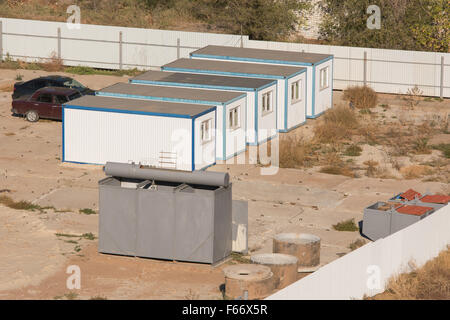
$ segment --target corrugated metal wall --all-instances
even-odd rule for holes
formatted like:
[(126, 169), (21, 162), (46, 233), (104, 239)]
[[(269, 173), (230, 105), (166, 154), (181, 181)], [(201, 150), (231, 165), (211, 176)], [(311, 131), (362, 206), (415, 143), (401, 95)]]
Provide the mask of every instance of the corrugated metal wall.
[(139, 163), (159, 166), (160, 152), (170, 152), (176, 154), (177, 169), (191, 171), (192, 156), (191, 119), (152, 116), (131, 114), (81, 110), (65, 108), (64, 113), (64, 161), (98, 164), (104, 164), (108, 161), (125, 163), (132, 161)]

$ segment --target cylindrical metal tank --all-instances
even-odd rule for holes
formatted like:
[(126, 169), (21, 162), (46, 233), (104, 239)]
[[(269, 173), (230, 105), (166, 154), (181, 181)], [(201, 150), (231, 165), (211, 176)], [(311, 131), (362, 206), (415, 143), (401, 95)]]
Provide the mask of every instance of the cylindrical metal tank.
[[(226, 267), (223, 270), (225, 277), (225, 294), (228, 298), (235, 299), (239, 298), (243, 300), (246, 295), (249, 300), (262, 299), (270, 295), (274, 289), (273, 274), (270, 268), (264, 265), (250, 264), (239, 264)], [(247, 296), (245, 293), (247, 290)]]
[(251, 259), (252, 263), (257, 264), (268, 266), (271, 270), (273, 274), (273, 278), (274, 284), (275, 289), (281, 289), (298, 280), (298, 258), (294, 256), (278, 253), (264, 253), (260, 254), (252, 255), (250, 259)]
[(165, 181), (172, 182), (176, 182), (221, 187), (219, 186), (228, 187), (229, 185), (229, 174), (227, 173), (207, 171), (199, 171), (189, 172), (176, 170), (160, 169), (147, 167), (137, 164), (131, 164), (111, 162), (107, 162), (104, 168), (105, 175), (134, 179), (144, 179)]
[(273, 253), (281, 253), (285, 254), (292, 255), (298, 258), (298, 267), (310, 267), (319, 265), (320, 261), (320, 238), (314, 235), (310, 234), (287, 233), (283, 233), (275, 236), (273, 240)]

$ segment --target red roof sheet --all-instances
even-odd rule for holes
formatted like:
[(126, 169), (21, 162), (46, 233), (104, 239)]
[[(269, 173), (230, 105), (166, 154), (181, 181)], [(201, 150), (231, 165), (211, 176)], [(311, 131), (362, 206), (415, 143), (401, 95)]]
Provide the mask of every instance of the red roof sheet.
[(417, 196), (419, 199), (422, 195), (416, 191), (412, 189), (410, 189), (408, 190), (399, 196), (409, 201), (414, 200), (416, 196)]
[(447, 204), (449, 201), (450, 203), (450, 196), (442, 195), (427, 195), (420, 199), (423, 202), (430, 203)]
[(395, 210), (398, 212), (403, 214), (407, 214), (420, 216), (428, 212), (433, 210), (433, 208), (429, 207), (417, 206), (409, 205), (405, 205)]

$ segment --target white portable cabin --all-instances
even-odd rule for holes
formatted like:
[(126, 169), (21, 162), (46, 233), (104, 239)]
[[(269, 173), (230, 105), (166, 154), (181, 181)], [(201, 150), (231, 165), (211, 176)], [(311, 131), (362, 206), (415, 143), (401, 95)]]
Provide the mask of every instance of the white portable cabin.
[(237, 92), (217, 91), (186, 88), (149, 85), (126, 83), (118, 83), (102, 89), (95, 94), (101, 96), (171, 102), (178, 103), (186, 103), (212, 105), (217, 106), (217, 118), (216, 125), (217, 131), (215, 134), (216, 140), (216, 160), (224, 160), (246, 151), (246, 118), (247, 98), (245, 93)]
[[(277, 66), (264, 64), (244, 63), (212, 60), (190, 59), (179, 59), (161, 67), (163, 71), (171, 71), (189, 73), (195, 73), (257, 78), (262, 79), (272, 79), (277, 81), (277, 90), (274, 92), (265, 88), (261, 100), (257, 101), (256, 113), (261, 115), (261, 119), (260, 123), (263, 127), (267, 127), (267, 123), (271, 123), (274, 121), (279, 132), (287, 132), (305, 123), (306, 121), (306, 68), (301, 67), (283, 66)], [(254, 142), (262, 143), (276, 135), (271, 136), (265, 135), (261, 136), (261, 131), (258, 127), (255, 131), (257, 136)], [(289, 88), (295, 86), (298, 88), (297, 95), (292, 99)]]
[(223, 46), (208, 46), (190, 53), (192, 58), (221, 60), (224, 61), (232, 61), (270, 64), (276, 65), (302, 66), (307, 68), (307, 118), (316, 118), (325, 111), (333, 106), (333, 85), (334, 55), (299, 52), (246, 48)]
[[(245, 92), (247, 96), (246, 125), (246, 140), (248, 144), (257, 144), (255, 132), (256, 128), (262, 131), (267, 130), (276, 129), (276, 122), (274, 118), (272, 123), (271, 123), (262, 118), (262, 112), (256, 113), (258, 102), (263, 100), (263, 94), (269, 91), (275, 92), (277, 88), (277, 84), (276, 80), (270, 79), (245, 78), (241, 77), (223, 76), (205, 74), (185, 73), (168, 72), (158, 71), (149, 71), (140, 75), (130, 79), (130, 83), (156, 85), (178, 87), (199, 88), (209, 90), (217, 90)], [(222, 121), (228, 121), (222, 126), (230, 128), (230, 122), (229, 117), (222, 117)], [(258, 136), (263, 137), (263, 132)]]
[(215, 139), (214, 134), (216, 122), (216, 107), (212, 106), (140, 100), (93, 96), (88, 95), (71, 101), (63, 105), (62, 118), (62, 146), (63, 162), (95, 164), (103, 164), (107, 162), (138, 163), (155, 167), (191, 171), (204, 169), (215, 164)]

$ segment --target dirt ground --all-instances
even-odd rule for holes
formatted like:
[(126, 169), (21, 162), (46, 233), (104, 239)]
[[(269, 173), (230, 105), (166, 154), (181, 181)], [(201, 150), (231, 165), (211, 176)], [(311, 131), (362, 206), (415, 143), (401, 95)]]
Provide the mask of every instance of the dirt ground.
[[(16, 210), (0, 205), (0, 299), (88, 299), (96, 297), (111, 299), (223, 299), (219, 288), (224, 281), (222, 270), (231, 260), (216, 266), (107, 255), (97, 253), (97, 239), (82, 236), (91, 233), (98, 236), (98, 214), (82, 214), (79, 209), (98, 210), (98, 196), (97, 181), (105, 177), (101, 166), (80, 165), (61, 163), (61, 121), (42, 121), (30, 123), (21, 118), (11, 116), (11, 92), (0, 92), (0, 196), (7, 195), (16, 201), (25, 200), (48, 209), (32, 211)], [(349, 252), (348, 246), (357, 239), (363, 239), (359, 232), (335, 231), (331, 225), (352, 218), (357, 222), (362, 220), (363, 208), (378, 200), (384, 200), (399, 192), (411, 187), (421, 192), (449, 192), (447, 183), (417, 179), (404, 180), (401, 176), (391, 179), (362, 177), (356, 178), (320, 173), (317, 168), (303, 169), (280, 169), (276, 175), (261, 175), (261, 167), (254, 165), (219, 164), (208, 170), (229, 172), (233, 185), (233, 198), (249, 202), (249, 248), (251, 254), (272, 252), (272, 237), (279, 232), (304, 232), (321, 237), (321, 265), (326, 264)], [(74, 76), (78, 80), (95, 90), (120, 81), (127, 81), (127, 77), (92, 76)], [(437, 112), (448, 112), (450, 101), (424, 103), (423, 109), (416, 108), (414, 115), (424, 117), (431, 116)], [(81, 289), (70, 291), (66, 287), (68, 265), (78, 265), (81, 270)], [(390, 112), (404, 113), (396, 96), (381, 94), (381, 99), (390, 105)], [(13, 82), (18, 70), (0, 70), (0, 88)], [(289, 134), (308, 136), (318, 120), (308, 120), (306, 125)], [(364, 146), (361, 161), (371, 158), (378, 152), (376, 147)], [(26, 80), (46, 73), (42, 71), (19, 70)], [(447, 135), (433, 137), (441, 143), (449, 143)], [(341, 92), (335, 92), (335, 104), (341, 103)]]

